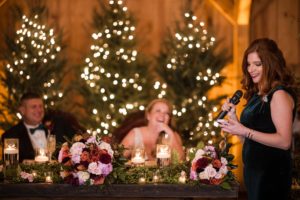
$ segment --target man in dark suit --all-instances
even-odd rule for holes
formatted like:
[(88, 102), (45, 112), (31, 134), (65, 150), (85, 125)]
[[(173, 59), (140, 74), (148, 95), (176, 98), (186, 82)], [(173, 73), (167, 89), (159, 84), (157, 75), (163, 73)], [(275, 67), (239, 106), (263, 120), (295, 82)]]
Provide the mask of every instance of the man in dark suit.
[(22, 119), (19, 123), (8, 130), (2, 135), (2, 144), (5, 138), (19, 138), (19, 163), (26, 159), (34, 159), (35, 154), (34, 149), (38, 148), (42, 148), (46, 149), (47, 145), (47, 139), (48, 131), (42, 124), (42, 120), (44, 116), (44, 104), (41, 96), (35, 93), (25, 93), (21, 98), (19, 107), (19, 111), (22, 115)]

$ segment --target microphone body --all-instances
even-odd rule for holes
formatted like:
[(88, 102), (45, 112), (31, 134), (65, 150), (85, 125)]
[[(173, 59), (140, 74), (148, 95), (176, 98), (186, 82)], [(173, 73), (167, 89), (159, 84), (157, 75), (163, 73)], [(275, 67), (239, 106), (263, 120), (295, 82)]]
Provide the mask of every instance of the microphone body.
[[(230, 99), (229, 102), (235, 105), (236, 105), (240, 102), (240, 98), (243, 96), (243, 92), (241, 90), (237, 90), (234, 94)], [(228, 111), (221, 111), (217, 117), (216, 119), (222, 119), (227, 115)]]
[(228, 111), (221, 111), (217, 117), (216, 119), (222, 119), (227, 115)]

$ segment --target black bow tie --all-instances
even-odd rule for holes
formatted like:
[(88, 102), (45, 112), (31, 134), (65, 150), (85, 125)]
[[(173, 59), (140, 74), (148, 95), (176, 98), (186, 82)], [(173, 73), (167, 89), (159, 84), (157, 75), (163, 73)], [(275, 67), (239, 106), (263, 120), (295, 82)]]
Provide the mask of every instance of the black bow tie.
[(32, 135), (36, 130), (45, 130), (45, 126), (42, 124), (41, 124), (35, 128), (30, 128), (29, 130)]

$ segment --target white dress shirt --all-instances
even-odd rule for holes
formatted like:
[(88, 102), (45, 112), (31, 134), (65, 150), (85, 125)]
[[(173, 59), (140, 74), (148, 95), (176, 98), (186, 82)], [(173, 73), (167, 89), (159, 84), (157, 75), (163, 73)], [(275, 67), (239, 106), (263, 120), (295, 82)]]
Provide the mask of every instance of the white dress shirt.
[(44, 130), (39, 129), (37, 130), (33, 133), (30, 132), (30, 129), (38, 127), (39, 125), (34, 126), (30, 125), (29, 125), (24, 122), (24, 124), (27, 130), (28, 135), (31, 141), (32, 145), (34, 149), (41, 148), (46, 149), (47, 147), (47, 143), (46, 134)]

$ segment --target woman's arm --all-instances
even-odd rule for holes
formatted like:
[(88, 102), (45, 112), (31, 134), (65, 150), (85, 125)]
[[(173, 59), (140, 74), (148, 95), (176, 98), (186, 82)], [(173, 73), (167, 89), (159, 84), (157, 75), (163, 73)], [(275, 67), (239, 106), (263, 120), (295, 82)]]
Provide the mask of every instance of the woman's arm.
[(270, 146), (275, 147), (286, 150), (290, 148), (292, 137), (293, 112), (294, 104), (293, 98), (289, 94), (283, 90), (279, 90), (274, 93), (271, 103), (271, 117), (276, 129), (276, 134), (265, 134), (254, 131), (253, 134), (252, 139), (263, 144)]
[(121, 144), (123, 144), (125, 148), (124, 152), (124, 156), (127, 158), (130, 158), (131, 154), (131, 150), (133, 146), (134, 143), (133, 143), (135, 140), (134, 136), (135, 136), (133, 129), (132, 130), (128, 132), (128, 133), (123, 139), (121, 142)]
[(224, 120), (220, 123), (223, 130), (228, 132), (234, 134), (242, 136), (247, 137), (255, 141), (265, 145), (282, 149), (286, 150), (290, 148), (292, 135), (293, 112), (294, 104), (293, 98), (286, 92), (282, 90), (277, 90), (273, 95), (271, 102), (271, 116), (277, 132), (273, 134), (269, 134), (250, 129), (244, 126), (239, 122), (231, 119), (227, 122)]

